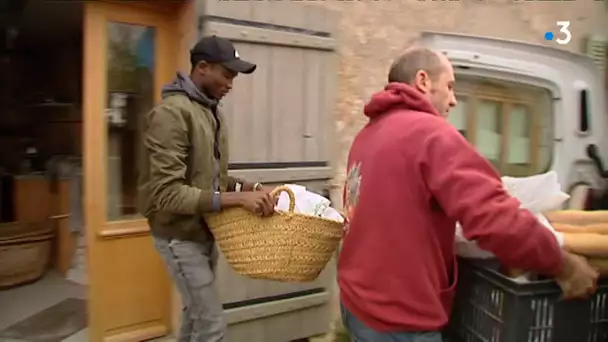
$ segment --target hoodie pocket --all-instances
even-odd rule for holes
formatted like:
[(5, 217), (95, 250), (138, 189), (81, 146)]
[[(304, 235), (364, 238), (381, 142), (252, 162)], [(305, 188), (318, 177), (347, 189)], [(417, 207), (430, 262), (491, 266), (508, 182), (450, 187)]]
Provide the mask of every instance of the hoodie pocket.
[(458, 257), (454, 256), (453, 261), (453, 265), (452, 274), (448, 287), (440, 292), (440, 298), (444, 308), (446, 310), (446, 314), (450, 314), (452, 307), (456, 289), (458, 281), (458, 263), (457, 258)]

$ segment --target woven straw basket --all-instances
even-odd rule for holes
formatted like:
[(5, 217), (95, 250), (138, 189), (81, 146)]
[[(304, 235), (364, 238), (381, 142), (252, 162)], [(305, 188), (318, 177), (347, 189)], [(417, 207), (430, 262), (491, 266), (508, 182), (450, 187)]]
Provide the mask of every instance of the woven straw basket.
[(290, 198), (289, 212), (276, 212), (270, 217), (260, 217), (242, 208), (233, 208), (224, 210), (220, 213), (205, 216), (206, 221), (227, 261), (238, 274), (260, 279), (290, 282), (306, 282), (315, 280), (330, 260), (337, 248), (342, 237), (343, 225), (337, 221), (294, 212), (295, 204), (295, 196), (291, 189), (286, 186), (281, 186), (274, 189), (271, 194), (275, 196), (284, 191)]

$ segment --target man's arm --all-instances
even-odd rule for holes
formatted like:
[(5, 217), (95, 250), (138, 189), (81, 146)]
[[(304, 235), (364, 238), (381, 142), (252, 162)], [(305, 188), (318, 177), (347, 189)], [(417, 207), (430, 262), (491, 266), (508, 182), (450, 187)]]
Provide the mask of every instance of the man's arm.
[(420, 166), (427, 185), (435, 198), (449, 217), (459, 222), (467, 239), (476, 241), (481, 248), (493, 252), (506, 266), (536, 271), (547, 276), (559, 275), (562, 271), (563, 263), (563, 253), (553, 233), (541, 224), (531, 212), (520, 208), (520, 202), (507, 193), (498, 174), (491, 164), (482, 156), (449, 124), (436, 120), (423, 144)]
[(188, 141), (187, 124), (179, 110), (169, 105), (161, 105), (149, 113), (147, 118), (148, 124), (143, 134), (145, 148), (149, 151), (150, 165), (150, 182), (152, 198), (155, 205), (159, 210), (180, 214), (193, 215), (198, 213), (219, 211), (223, 207), (229, 207), (241, 205), (241, 198), (230, 194), (218, 194), (213, 191), (204, 191), (198, 188), (187, 185), (185, 177), (187, 167), (186, 163), (189, 140)]

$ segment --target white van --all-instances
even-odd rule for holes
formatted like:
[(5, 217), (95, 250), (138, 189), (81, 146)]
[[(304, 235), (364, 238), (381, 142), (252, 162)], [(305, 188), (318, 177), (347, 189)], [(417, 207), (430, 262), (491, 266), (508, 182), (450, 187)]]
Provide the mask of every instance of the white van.
[(604, 82), (592, 60), (585, 56), (555, 48), (514, 41), (446, 33), (422, 32), (421, 44), (442, 52), (451, 60), (456, 72), (456, 89), (458, 104), (450, 115), (449, 121), (495, 165), (503, 175), (522, 177), (553, 170), (557, 172), (561, 184), (572, 196), (568, 206), (572, 208), (608, 209), (604, 180), (602, 161), (608, 160), (608, 123)]

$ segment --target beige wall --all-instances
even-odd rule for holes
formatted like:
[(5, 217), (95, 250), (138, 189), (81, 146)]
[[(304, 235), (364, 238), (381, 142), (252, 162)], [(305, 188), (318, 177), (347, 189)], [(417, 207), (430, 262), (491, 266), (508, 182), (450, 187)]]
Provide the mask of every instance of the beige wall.
[(601, 1), (551, 2), (500, 0), (421, 1), (417, 0), (385, 1), (325, 1), (316, 3), (336, 10), (340, 16), (339, 48), (340, 56), (340, 80), (339, 99), (334, 113), (337, 123), (337, 130), (336, 173), (335, 186), (340, 187), (343, 181), (346, 156), (354, 135), (366, 121), (361, 113), (362, 106), (372, 93), (380, 89), (384, 84), (388, 68), (393, 59), (415, 38), (421, 30), (441, 31), (512, 39), (558, 47), (556, 42), (544, 42), (544, 33), (550, 29), (557, 33), (556, 20), (571, 20), (572, 42), (563, 48), (574, 51), (582, 51), (582, 38), (591, 33), (608, 35), (608, 6)]

